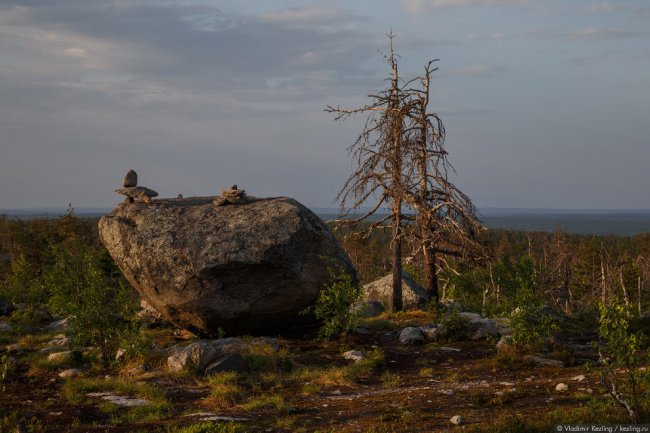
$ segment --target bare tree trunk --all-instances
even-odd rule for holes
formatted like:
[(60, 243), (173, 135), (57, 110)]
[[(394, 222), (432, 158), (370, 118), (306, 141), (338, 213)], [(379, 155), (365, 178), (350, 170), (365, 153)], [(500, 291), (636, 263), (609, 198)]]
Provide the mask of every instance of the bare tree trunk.
[(392, 266), (392, 298), (390, 304), (390, 312), (395, 312), (403, 309), (402, 291), (401, 240), (401, 200), (395, 200), (393, 204), (392, 213), (392, 239), (391, 244)]
[(435, 251), (430, 244), (424, 248), (424, 266), (425, 288), (430, 302), (438, 303), (440, 298), (439, 293), (439, 287), (437, 275), (437, 267)]
[(641, 285), (642, 287), (641, 280), (641, 276), (639, 275), (637, 279), (637, 294), (638, 314), (640, 318), (642, 313), (641, 308)]
[(620, 283), (622, 288), (624, 300), (626, 306), (629, 310), (630, 303), (629, 298), (625, 284), (623, 274), (623, 269), (622, 266), (619, 270), (619, 275)]

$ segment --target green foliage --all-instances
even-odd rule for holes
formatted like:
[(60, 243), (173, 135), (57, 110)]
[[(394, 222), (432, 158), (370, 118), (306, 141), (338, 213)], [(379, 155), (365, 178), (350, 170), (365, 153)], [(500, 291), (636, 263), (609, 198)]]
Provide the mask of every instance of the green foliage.
[(460, 315), (458, 311), (452, 310), (442, 315), (443, 316), (440, 323), (441, 327), (440, 337), (449, 341), (458, 341), (467, 338), (470, 328), (470, 323), (468, 319)]
[(116, 286), (109, 284), (109, 278), (104, 269), (107, 252), (103, 248), (90, 246), (74, 237), (52, 248), (54, 264), (46, 269), (45, 278), (51, 293), (49, 304), (53, 311), (72, 318), (70, 331), (72, 343), (83, 346), (93, 346), (99, 349), (102, 361), (106, 365), (114, 356), (124, 336), (132, 341), (133, 345), (124, 348), (131, 352), (139, 352), (142, 346), (138, 339), (133, 339), (136, 332), (123, 317), (129, 313), (132, 303), (132, 296), (128, 289), (121, 285)]
[(353, 312), (350, 308), (352, 304), (358, 300), (362, 292), (362, 287), (353, 280), (353, 277), (342, 269), (338, 269), (330, 263), (328, 269), (330, 280), (320, 292), (319, 297), (314, 306), (311, 307), (304, 311), (313, 312), (316, 318), (323, 322), (319, 332), (319, 337), (328, 339), (347, 333), (356, 326), (361, 314), (360, 312)]
[(527, 352), (531, 352), (539, 349), (543, 343), (544, 338), (548, 337), (557, 327), (553, 319), (543, 305), (542, 301), (535, 294), (530, 287), (523, 287), (517, 291), (515, 302), (516, 306), (510, 314), (510, 325), (512, 332), (512, 339), (513, 345), (521, 351)]
[[(642, 358), (641, 351), (645, 337), (641, 332), (631, 332), (630, 325), (632, 315), (627, 306), (615, 300), (611, 305), (599, 304), (600, 315), (599, 320), (599, 334), (602, 341), (600, 348), (601, 354), (604, 358), (606, 367), (605, 380), (609, 382), (612, 387), (612, 393), (620, 392), (619, 401), (623, 400), (629, 404), (635, 413), (630, 415), (632, 422), (638, 422), (642, 409), (641, 402), (643, 397), (647, 397), (646, 392), (643, 387), (645, 381), (646, 389), (650, 378), (647, 372), (640, 372), (638, 368), (647, 363), (647, 355)], [(622, 369), (625, 373), (622, 377), (615, 374), (614, 369)]]
[(44, 302), (46, 298), (46, 292), (42, 283), (37, 277), (37, 272), (34, 266), (28, 261), (26, 255), (21, 253), (11, 262), (10, 269), (4, 283), (0, 287), (0, 296), (7, 301), (14, 303), (25, 303), (33, 305)]

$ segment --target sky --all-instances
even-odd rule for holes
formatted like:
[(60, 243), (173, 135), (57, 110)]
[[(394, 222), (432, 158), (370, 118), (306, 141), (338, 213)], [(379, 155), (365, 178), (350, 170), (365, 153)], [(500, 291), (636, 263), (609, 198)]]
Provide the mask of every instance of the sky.
[(113, 192), (129, 168), (138, 171), (140, 184), (155, 189), (162, 197), (214, 195), (234, 183), (254, 196), (290, 196), (311, 207), (335, 207), (336, 195), (353, 168), (346, 150), (361, 130), (363, 117), (337, 123), (324, 109), (328, 104), (354, 108), (369, 101), (366, 96), (384, 89), (389, 71), (384, 58), (391, 29), (403, 77), (420, 75), (427, 60), (440, 59), (433, 83), (431, 108), (442, 118), (447, 130), (446, 148), (456, 172), (451, 179), (481, 207), (592, 209), (650, 209), (650, 3), (646, 0), (589, 1), (569, 0), (255, 0), (113, 0), (0, 0), (0, 208), (61, 207), (112, 207), (122, 199)]

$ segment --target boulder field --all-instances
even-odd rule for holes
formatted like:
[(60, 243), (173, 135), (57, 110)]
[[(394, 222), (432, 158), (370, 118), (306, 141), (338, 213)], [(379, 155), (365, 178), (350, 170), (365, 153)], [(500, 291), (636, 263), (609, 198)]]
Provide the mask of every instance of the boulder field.
[(267, 333), (271, 330), (285, 331), (291, 328), (315, 324), (313, 317), (299, 313), (314, 303), (329, 277), (329, 269), (333, 266), (356, 277), (356, 273), (348, 257), (324, 222), (303, 205), (289, 198), (252, 199), (248, 204), (217, 206), (213, 204), (214, 197), (192, 197), (120, 204), (114, 211), (99, 220), (100, 238), (127, 279), (143, 298), (167, 319), (180, 326), (202, 334), (218, 334), (221, 329), (230, 332)]

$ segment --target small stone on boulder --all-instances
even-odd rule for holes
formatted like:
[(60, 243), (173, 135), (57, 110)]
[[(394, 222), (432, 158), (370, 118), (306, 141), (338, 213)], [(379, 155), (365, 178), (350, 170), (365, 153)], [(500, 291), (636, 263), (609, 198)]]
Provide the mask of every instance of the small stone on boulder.
[(137, 178), (137, 173), (133, 170), (131, 169), (124, 177), (122, 182), (122, 186), (126, 188), (129, 187), (133, 187), (137, 186), (138, 176)]
[(126, 196), (130, 203), (134, 201), (138, 202), (151, 203), (151, 199), (158, 196), (158, 192), (143, 186), (136, 186), (134, 187), (127, 187), (115, 190), (116, 193)]

